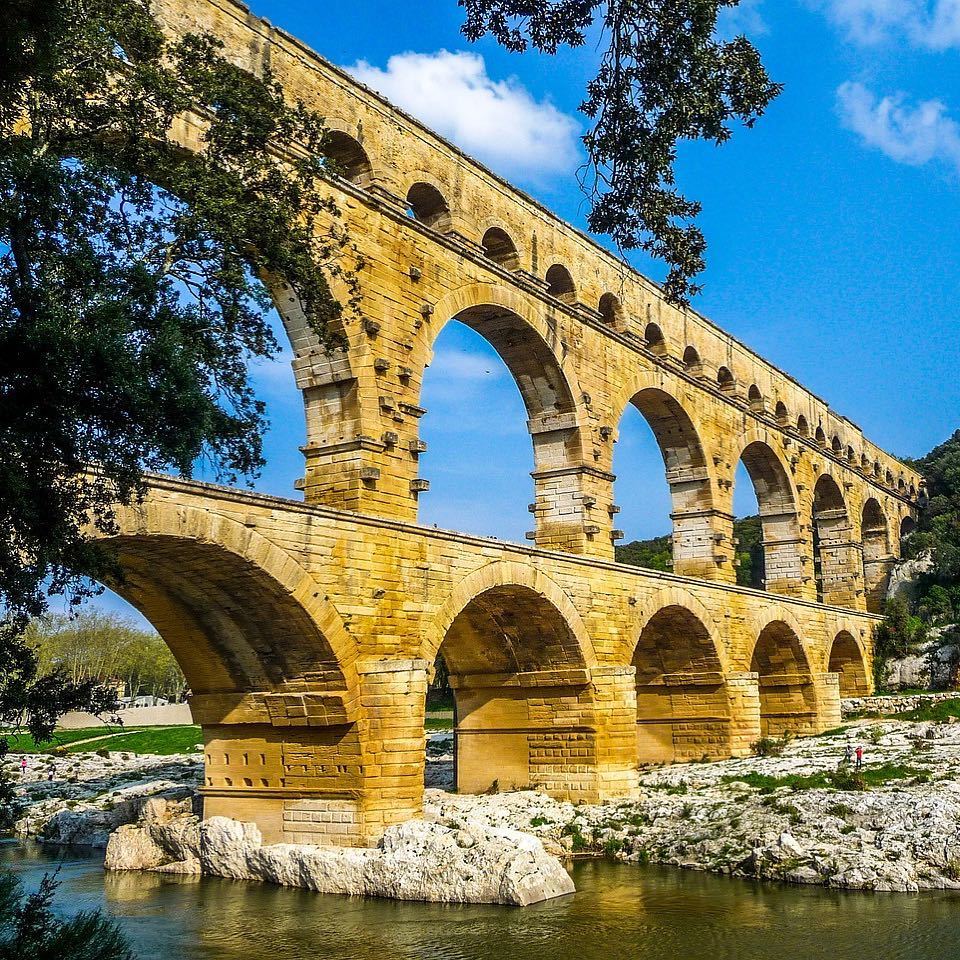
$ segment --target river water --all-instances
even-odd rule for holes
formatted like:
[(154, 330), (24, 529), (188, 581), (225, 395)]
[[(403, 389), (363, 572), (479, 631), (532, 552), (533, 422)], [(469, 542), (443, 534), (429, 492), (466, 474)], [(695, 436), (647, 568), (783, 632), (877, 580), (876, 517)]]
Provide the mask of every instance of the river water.
[(631, 866), (602, 861), (580, 861), (573, 866), (577, 895), (526, 908), (434, 905), (344, 898), (251, 883), (139, 873), (104, 874), (101, 855), (46, 850), (33, 844), (0, 843), (0, 866), (14, 870), (32, 890), (46, 872), (59, 868), (58, 908), (69, 910), (100, 908), (120, 922), (143, 960), (271, 960), (329, 958), (348, 960), (601, 960), (841, 960), (952, 960), (960, 957), (960, 895), (947, 893), (901, 894), (836, 893), (816, 888), (753, 883), (665, 868)]

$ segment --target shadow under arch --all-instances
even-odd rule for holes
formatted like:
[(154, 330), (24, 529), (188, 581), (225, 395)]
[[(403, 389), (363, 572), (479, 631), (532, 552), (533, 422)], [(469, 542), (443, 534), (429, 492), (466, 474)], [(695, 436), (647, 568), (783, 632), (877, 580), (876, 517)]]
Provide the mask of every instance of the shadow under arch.
[(737, 459), (743, 463), (756, 494), (762, 532), (763, 568), (763, 587), (767, 592), (789, 596), (800, 596), (803, 591), (803, 576), (802, 545), (797, 491), (783, 460), (762, 430), (751, 430), (742, 438)]
[(651, 612), (639, 632), (631, 660), (635, 670), (637, 709), (637, 755), (640, 763), (727, 758), (734, 750), (732, 733), (735, 708), (728, 690), (724, 651), (709, 617), (694, 612), (697, 606), (668, 591), (650, 606)]
[(818, 700), (811, 660), (796, 625), (775, 616), (759, 632), (751, 654), (750, 671), (757, 674), (759, 687), (760, 727), (762, 736), (807, 735), (819, 732)]
[(860, 645), (849, 630), (844, 629), (837, 633), (830, 647), (827, 672), (839, 674), (839, 695), (844, 698), (867, 696), (870, 692), (871, 686), (864, 653)]
[(711, 522), (714, 509), (712, 467), (701, 440), (701, 430), (689, 412), (683, 398), (677, 396), (662, 379), (655, 374), (647, 373), (635, 378), (616, 400), (615, 411), (625, 411), (629, 403), (641, 414), (654, 435), (663, 460), (666, 481), (670, 490), (673, 554), (673, 572), (680, 575), (710, 579), (716, 576), (712, 549), (708, 549), (712, 536)]
[(241, 523), (198, 508), (147, 502), (143, 507), (131, 506), (118, 511), (119, 534), (101, 539), (106, 549), (116, 555), (124, 578), (109, 585), (154, 624), (180, 664), (194, 695), (280, 691), (290, 682), (348, 694), (356, 689), (356, 646), (331, 603), (320, 598), (317, 582), (288, 553)]
[(432, 663), (439, 654), (445, 662), (455, 701), (455, 779), (458, 792), (473, 793), (538, 785), (575, 793), (577, 777), (559, 773), (576, 762), (577, 750), (592, 750), (593, 702), (590, 667), (595, 661), (592, 646), (568, 597), (547, 579), (516, 564), (496, 563), (480, 569), (461, 582), (433, 620), (423, 641), (423, 658)]

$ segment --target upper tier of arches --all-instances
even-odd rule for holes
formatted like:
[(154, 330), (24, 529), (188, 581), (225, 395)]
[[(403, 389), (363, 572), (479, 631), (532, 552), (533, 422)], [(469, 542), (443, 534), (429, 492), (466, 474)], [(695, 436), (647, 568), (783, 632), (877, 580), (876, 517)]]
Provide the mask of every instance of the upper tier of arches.
[[(376, 94), (281, 30), (250, 15), (246, 8), (212, 3), (199, 3), (187, 26), (175, 0), (157, 0), (157, 17), (174, 34), (203, 28), (223, 39), (225, 55), (257, 75), (268, 61), (277, 80), (325, 117), (331, 131), (327, 145), (333, 178), (365, 202), (393, 208), (424, 229), (460, 246), (465, 255), (481, 259), (554, 302), (557, 309), (573, 310), (582, 322), (594, 323), (612, 335), (630, 337), (660, 363), (674, 364), (706, 389), (714, 389), (759, 416), (797, 424), (801, 419), (822, 435), (825, 452), (856, 469), (874, 473), (879, 463), (882, 484), (904, 498), (918, 495), (919, 477), (864, 439), (858, 429), (787, 376), (694, 311), (670, 307), (655, 284), (624, 266), (621, 260)], [(201, 127), (184, 124), (184, 139), (202, 144)]]
[[(630, 292), (638, 296), (628, 299), (622, 271), (609, 281), (611, 288), (595, 293), (594, 269), (578, 277), (574, 264), (580, 257), (566, 258), (547, 249), (535, 234), (519, 233), (506, 222), (484, 217), (476, 229), (468, 229), (462, 221), (477, 219), (458, 212), (438, 180), (427, 181), (419, 170), (404, 191), (404, 205), (409, 217), (430, 230), (475, 244), (479, 255), (493, 265), (533, 284), (557, 305), (575, 309), (584, 319), (598, 322), (612, 334), (632, 336), (638, 348), (658, 362), (670, 364), (697, 381), (701, 388), (711, 390), (799, 437), (813, 439), (815, 445), (844, 464), (875, 479), (902, 496), (917, 496), (918, 478), (865, 440), (859, 432), (814, 397), (797, 390), (794, 382), (710, 325), (700, 329), (695, 313), (671, 310), (661, 303), (657, 321), (650, 320), (650, 292), (646, 284)], [(369, 190), (377, 165), (360, 141), (337, 129), (334, 172), (361, 189)]]

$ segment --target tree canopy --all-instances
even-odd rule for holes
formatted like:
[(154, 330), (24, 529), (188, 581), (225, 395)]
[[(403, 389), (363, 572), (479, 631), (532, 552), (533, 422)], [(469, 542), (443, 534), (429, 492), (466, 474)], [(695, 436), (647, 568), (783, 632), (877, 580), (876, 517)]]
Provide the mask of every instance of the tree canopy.
[[(329, 190), (328, 132), (321, 118), (299, 103), (288, 103), (268, 68), (257, 78), (226, 61), (216, 38), (193, 35), (167, 40), (151, 14), (149, 0), (0, 0), (0, 347), (0, 600), (13, 636), (46, 609), (48, 593), (64, 593), (77, 602), (93, 590), (85, 576), (103, 580), (120, 575), (89, 533), (113, 531), (114, 508), (139, 496), (144, 470), (173, 471), (189, 476), (201, 457), (219, 479), (254, 476), (262, 464), (261, 439), (267, 416), (249, 381), (248, 361), (278, 351), (268, 316), (272, 304), (268, 281), (295, 297), (321, 343), (332, 344), (343, 308), (329, 288), (328, 276), (341, 277), (349, 309), (354, 288), (350, 249)], [(51, 675), (30, 693), (37, 666), (32, 649), (7, 643), (0, 695), (0, 714), (25, 708), (43, 726), (49, 717)], [(75, 707), (92, 689), (66, 685), (57, 707)], [(186, 117), (192, 117), (200, 148), (187, 151), (180, 140)]]
[(73, 684), (91, 680), (103, 685), (122, 682), (125, 697), (147, 695), (179, 702), (186, 690), (186, 680), (166, 643), (155, 631), (142, 629), (123, 616), (87, 608), (73, 616), (50, 615), (32, 622), (25, 633), (26, 643), (37, 654), (39, 674), (62, 672)]
[(107, 960), (133, 960), (133, 954), (125, 938), (116, 926), (97, 912), (84, 911), (68, 919), (59, 918), (50, 907), (57, 884), (50, 876), (45, 877), (38, 891), (27, 896), (19, 882), (11, 873), (0, 874), (0, 960)]
[(920, 578), (915, 603), (917, 611), (929, 623), (939, 625), (960, 623), (960, 429), (948, 439), (913, 464), (926, 478), (928, 501), (921, 512), (916, 530), (903, 542), (906, 554), (912, 558), (929, 554), (931, 566)]
[(768, 75), (757, 50), (744, 35), (727, 41), (718, 38), (718, 15), (722, 9), (739, 6), (738, 0), (458, 0), (467, 13), (463, 33), (473, 41), (489, 33), (512, 52), (533, 48), (553, 55), (561, 46), (582, 47), (592, 26), (600, 27), (605, 45), (596, 77), (589, 83), (581, 109), (593, 125), (583, 139), (589, 161), (581, 179), (592, 204), (587, 221), (592, 232), (609, 235), (623, 252), (640, 248), (665, 262), (669, 268), (664, 287), (668, 298), (683, 303), (700, 288), (692, 279), (704, 269), (705, 237), (695, 222), (702, 205), (682, 195), (676, 186), (675, 165), (679, 143), (700, 139), (720, 145), (730, 139), (734, 120), (750, 128), (782, 90)]

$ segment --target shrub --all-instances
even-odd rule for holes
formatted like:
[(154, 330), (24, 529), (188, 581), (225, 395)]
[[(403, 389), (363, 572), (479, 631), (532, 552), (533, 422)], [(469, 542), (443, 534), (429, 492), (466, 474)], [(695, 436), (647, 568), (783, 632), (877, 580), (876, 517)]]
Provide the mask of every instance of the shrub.
[(851, 770), (845, 767), (841, 767), (836, 770), (827, 773), (827, 778), (831, 786), (837, 789), (847, 791), (865, 791), (867, 788), (867, 782), (862, 772)]
[(792, 738), (788, 732), (782, 738), (768, 737), (763, 737), (754, 743), (752, 748), (755, 755), (759, 757), (779, 757)]

